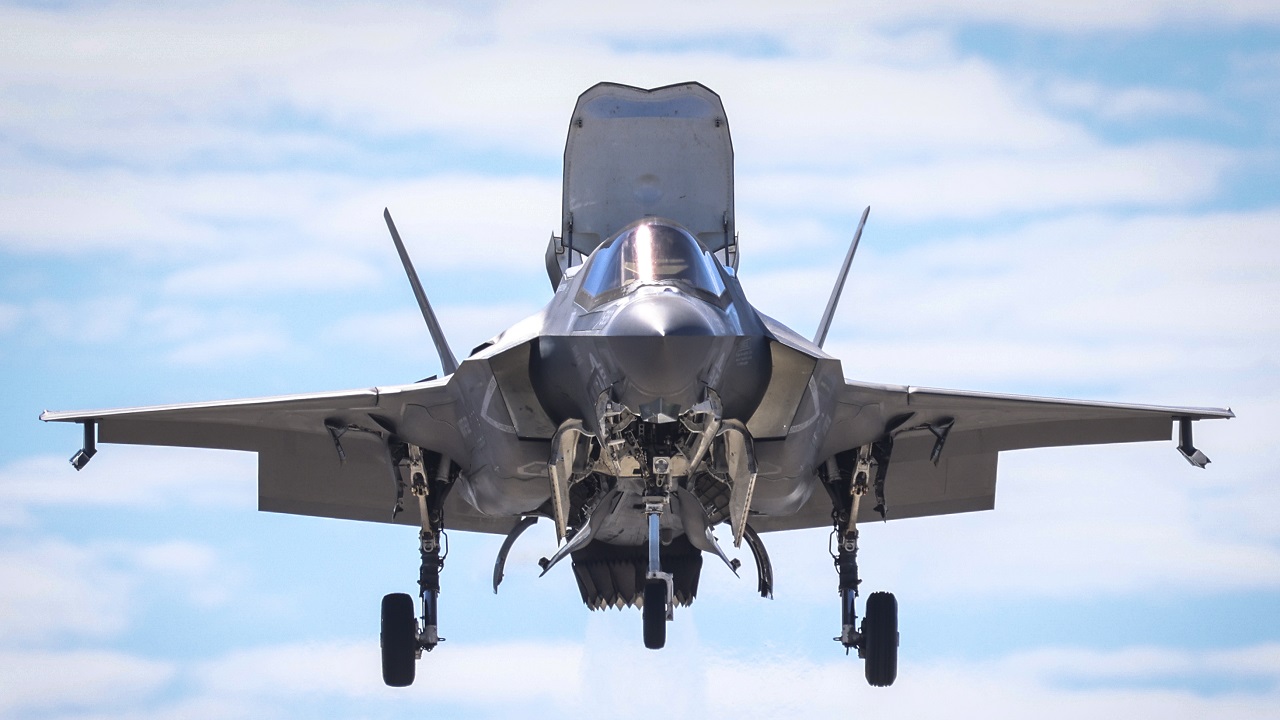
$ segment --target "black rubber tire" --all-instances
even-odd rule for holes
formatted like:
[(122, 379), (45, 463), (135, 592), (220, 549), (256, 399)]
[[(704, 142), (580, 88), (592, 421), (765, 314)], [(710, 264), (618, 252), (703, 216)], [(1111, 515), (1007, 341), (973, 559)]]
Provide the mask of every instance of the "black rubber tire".
[(644, 586), (642, 611), (644, 644), (647, 649), (661, 649), (665, 646), (666, 630), (667, 585), (665, 581), (659, 580), (648, 580)]
[(381, 632), (380, 637), (383, 680), (387, 685), (393, 687), (406, 687), (412, 684), (415, 678), (417, 639), (417, 622), (414, 612), (414, 601), (410, 595), (402, 593), (384, 595), (381, 608)]
[(862, 625), (862, 639), (865, 656), (865, 674), (867, 682), (873, 687), (886, 687), (892, 685), (896, 678), (897, 669), (898, 641), (897, 603), (893, 593), (877, 592), (870, 595), (867, 602), (865, 616)]

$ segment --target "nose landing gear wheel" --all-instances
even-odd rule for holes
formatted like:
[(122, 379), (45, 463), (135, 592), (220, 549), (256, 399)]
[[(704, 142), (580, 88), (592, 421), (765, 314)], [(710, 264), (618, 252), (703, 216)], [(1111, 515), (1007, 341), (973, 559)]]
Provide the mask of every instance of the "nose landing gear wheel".
[(410, 595), (402, 593), (384, 595), (381, 608), (381, 652), (383, 679), (387, 686), (404, 687), (411, 685), (414, 681), (418, 642), (417, 635), (417, 622), (414, 612), (414, 604)]
[(896, 678), (898, 649), (897, 604), (895, 596), (887, 592), (875, 592), (868, 598), (865, 617), (862, 624), (862, 647), (865, 657), (865, 675), (870, 686), (885, 687), (892, 685)]
[(660, 649), (665, 646), (667, 613), (667, 583), (663, 580), (648, 580), (644, 586), (642, 611), (644, 644), (647, 649)]

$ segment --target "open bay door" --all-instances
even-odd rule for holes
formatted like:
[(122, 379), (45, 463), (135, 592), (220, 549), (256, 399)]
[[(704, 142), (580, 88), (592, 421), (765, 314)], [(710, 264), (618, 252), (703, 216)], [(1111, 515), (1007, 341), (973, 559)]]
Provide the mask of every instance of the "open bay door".
[(611, 83), (600, 83), (585, 91), (578, 99), (571, 119), (565, 151), (561, 236), (552, 238), (546, 255), (547, 269), (553, 286), (557, 286), (567, 268), (578, 264), (602, 242), (631, 223), (647, 216), (663, 217), (681, 223), (726, 265), (737, 269), (737, 251), (733, 198), (733, 152), (727, 119), (719, 96), (699, 83), (684, 83), (649, 90)]

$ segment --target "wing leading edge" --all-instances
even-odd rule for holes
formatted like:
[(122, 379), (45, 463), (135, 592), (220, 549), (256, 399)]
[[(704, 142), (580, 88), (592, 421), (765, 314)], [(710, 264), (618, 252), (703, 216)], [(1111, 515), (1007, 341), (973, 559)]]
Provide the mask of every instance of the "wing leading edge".
[[(1169, 440), (1175, 423), (1182, 431), (1178, 448), (1191, 463), (1202, 466), (1209, 460), (1193, 446), (1190, 436), (1191, 421), (1235, 417), (1231, 409), (1114, 403), (875, 384), (845, 380), (827, 442), (832, 455), (888, 435), (894, 439), (885, 485), (888, 520), (993, 509), (998, 455), (1002, 451), (1048, 447)], [(759, 530), (779, 530), (829, 526), (831, 507), (826, 493), (816, 491), (796, 516), (752, 519)], [(860, 521), (880, 520), (867, 502), (862, 506)]]

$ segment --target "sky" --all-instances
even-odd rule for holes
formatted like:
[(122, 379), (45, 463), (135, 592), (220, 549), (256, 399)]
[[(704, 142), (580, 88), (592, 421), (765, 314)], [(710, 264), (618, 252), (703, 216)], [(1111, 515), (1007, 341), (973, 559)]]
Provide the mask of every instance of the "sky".
[[(774, 2), (98, 3), (0, 3), (0, 670), (0, 715), (9, 718), (105, 718), (612, 717), (776, 716), (1273, 718), (1280, 703), (1280, 389), (1280, 4), (1199, 0), (1040, 2)], [(902, 608), (899, 682), (873, 689), (835, 641), (840, 612), (825, 530), (766, 535), (776, 574), (776, 598), (759, 599), (748, 552), (742, 580), (708, 562), (696, 604), (678, 611), (663, 652), (643, 650), (638, 611), (587, 612), (566, 567), (538, 579), (536, 560), (555, 549), (550, 524), (540, 523), (515, 545), (500, 595), (488, 586), (499, 537), (452, 533), (440, 605), (443, 645), (422, 660), (412, 689), (384, 688), (377, 664), (378, 601), (385, 592), (413, 592), (418, 562), (413, 528), (257, 513), (254, 458), (230, 452), (104, 446), (83, 473), (69, 468), (80, 428), (38, 422), (39, 411), (115, 407), (401, 384), (439, 372), (439, 365), (379, 214), (391, 208), (454, 349), (464, 353), (549, 300), (542, 252), (559, 223), (562, 148), (576, 95), (600, 80), (650, 87), (696, 79), (722, 95), (734, 141), (741, 280), (752, 303), (808, 336), (814, 330), (862, 207), (873, 208), (827, 347), (858, 380), (1090, 399), (1233, 407), (1238, 419), (1197, 423), (1196, 441), (1214, 463), (1192, 469), (1168, 442), (1003, 453), (995, 511), (867, 525), (862, 536), (863, 591), (893, 590)]]

